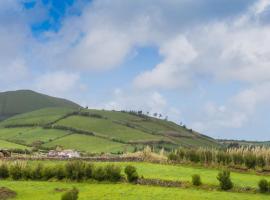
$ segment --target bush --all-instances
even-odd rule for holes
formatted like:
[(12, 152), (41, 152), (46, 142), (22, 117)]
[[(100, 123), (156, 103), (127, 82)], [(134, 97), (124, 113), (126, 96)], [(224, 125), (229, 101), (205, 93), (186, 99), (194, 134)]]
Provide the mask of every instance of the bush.
[(94, 167), (92, 163), (88, 163), (86, 164), (85, 165), (85, 175), (86, 179), (90, 179), (94, 177), (93, 176)]
[(138, 178), (139, 178), (136, 168), (133, 166), (128, 165), (128, 166), (125, 167), (125, 173), (129, 182), (137, 182)]
[(44, 168), (43, 171), (43, 179), (45, 180), (49, 180), (55, 177), (56, 174), (54, 173), (56, 172), (55, 168), (48, 166)]
[(95, 167), (93, 173), (93, 178), (96, 180), (100, 181), (104, 181), (106, 178), (106, 172), (104, 168), (105, 167), (100, 166), (99, 167)]
[(4, 163), (3, 162), (0, 166), (0, 177), (1, 179), (5, 179), (9, 177), (9, 171), (7, 165)]
[(223, 190), (230, 190), (233, 186), (233, 184), (230, 178), (230, 171), (226, 170), (225, 170), (221, 172), (219, 172), (219, 173), (217, 177), (217, 178), (220, 183), (220, 188)]
[(256, 165), (256, 156), (250, 153), (248, 154), (244, 157), (245, 162), (245, 166), (250, 169), (254, 169)]
[(257, 166), (258, 166), (262, 168), (264, 168), (266, 164), (265, 160), (263, 156), (259, 156), (259, 158), (258, 156), (256, 162)]
[(26, 165), (22, 168), (22, 178), (25, 180), (32, 179), (32, 167), (28, 164)]
[(76, 200), (78, 199), (78, 195), (79, 193), (78, 189), (74, 187), (74, 188), (68, 191), (63, 194), (61, 200)]
[(202, 184), (201, 180), (200, 175), (196, 174), (192, 176), (192, 184), (195, 186), (200, 186)]
[(55, 168), (55, 177), (59, 180), (61, 180), (65, 178), (66, 177), (66, 173), (64, 168), (63, 165), (57, 165)]
[(71, 179), (72, 180), (76, 180), (78, 181), (83, 179), (84, 177), (85, 167), (85, 163), (81, 161), (71, 161), (67, 163), (66, 163), (65, 167), (67, 178)]
[(106, 179), (107, 180), (115, 182), (120, 180), (121, 178), (121, 168), (118, 166), (112, 165), (108, 165), (105, 167)]
[(178, 159), (177, 155), (174, 153), (170, 153), (168, 156), (168, 160), (173, 161), (177, 161)]
[(269, 191), (269, 184), (267, 180), (265, 179), (261, 179), (258, 184), (259, 188), (259, 190), (261, 193), (265, 193)]
[(9, 172), (12, 179), (14, 180), (18, 180), (22, 178), (22, 176), (23, 172), (22, 174), (23, 168), (22, 163), (18, 162), (16, 162), (12, 164), (11, 165), (9, 169)]
[(43, 177), (43, 170), (44, 166), (40, 163), (35, 167), (34, 167), (32, 171), (32, 175), (31, 175), (33, 180), (41, 180)]

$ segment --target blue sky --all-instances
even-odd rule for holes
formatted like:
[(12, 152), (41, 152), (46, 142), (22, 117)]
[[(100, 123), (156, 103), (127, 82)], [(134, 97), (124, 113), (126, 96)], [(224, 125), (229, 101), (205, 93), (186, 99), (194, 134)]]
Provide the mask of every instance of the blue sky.
[(0, 91), (23, 89), (30, 89), (55, 96), (64, 97), (93, 108), (140, 110), (151, 113), (158, 112), (178, 123), (183, 122), (189, 127), (213, 137), (258, 140), (270, 140), (269, 116), (270, 102), (270, 0), (151, 0), (147, 1), (119, 0), (10, 0), (0, 2)]

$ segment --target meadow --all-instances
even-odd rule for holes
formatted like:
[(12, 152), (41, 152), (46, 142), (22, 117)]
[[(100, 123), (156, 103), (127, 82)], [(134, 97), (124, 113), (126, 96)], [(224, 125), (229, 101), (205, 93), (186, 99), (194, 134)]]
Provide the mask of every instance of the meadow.
[[(205, 184), (218, 186), (217, 175), (222, 168), (218, 169), (184, 165), (157, 164), (146, 162), (93, 162), (98, 166), (103, 166), (109, 164), (113, 164), (122, 168), (122, 174), (124, 168), (129, 165), (135, 166), (137, 170), (139, 175), (147, 179), (159, 179), (164, 180), (179, 181), (190, 182), (192, 175), (196, 174), (200, 175), (203, 183)], [(248, 187), (257, 188), (260, 179), (264, 178), (270, 181), (270, 175), (260, 175), (255, 172), (231, 172), (231, 178), (235, 186), (242, 187)], [(58, 164), (63, 164), (67, 161), (30, 161), (33, 165), (37, 165), (39, 163), (43, 163), (50, 166)]]
[(58, 192), (57, 189), (69, 189), (74, 186), (78, 188), (80, 192), (79, 195), (79, 200), (139, 200), (153, 200), (151, 199), (160, 200), (170, 200), (174, 199), (189, 200), (199, 200), (201, 199), (214, 200), (218, 199), (229, 200), (233, 199), (238, 200), (265, 200), (269, 199), (269, 195), (259, 194), (234, 193), (230, 192), (214, 191), (207, 191), (195, 189), (168, 188), (153, 186), (144, 186), (120, 183), (110, 184), (112, 183), (100, 183), (86, 182), (82, 183), (60, 182), (51, 182), (29, 181), (0, 181), (0, 187), (7, 187), (17, 192), (17, 197), (14, 199), (23, 200), (27, 200), (31, 199), (40, 200), (60, 200), (61, 198), (62, 192)]

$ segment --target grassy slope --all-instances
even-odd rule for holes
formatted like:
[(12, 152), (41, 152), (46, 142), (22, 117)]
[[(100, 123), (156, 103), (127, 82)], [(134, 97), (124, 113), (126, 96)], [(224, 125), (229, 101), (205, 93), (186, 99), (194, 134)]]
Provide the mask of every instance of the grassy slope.
[(236, 193), (213, 191), (207, 191), (192, 189), (166, 188), (147, 186), (140, 186), (128, 184), (109, 184), (77, 183), (53, 182), (44, 182), (22, 181), (15, 182), (13, 181), (0, 181), (0, 186), (8, 187), (16, 191), (19, 195), (14, 199), (23, 200), (27, 200), (35, 198), (35, 200), (59, 200), (62, 193), (58, 192), (54, 192), (55, 188), (71, 188), (74, 186), (80, 189), (79, 200), (139, 200), (153, 200), (151, 199), (160, 200), (171, 200), (175, 199), (188, 200), (199, 200), (203, 199), (214, 200), (218, 199), (229, 200), (233, 199), (236, 200), (264, 200), (269, 199), (269, 195), (255, 194)]
[(20, 143), (30, 145), (34, 142), (36, 141), (49, 142), (56, 139), (60, 138), (68, 134), (71, 134), (67, 131), (55, 130), (50, 129), (34, 128), (13, 128), (11, 129), (0, 129), (0, 139), (19, 142)]
[(11, 116), (17, 114), (28, 112), (36, 110), (43, 108), (52, 107), (58, 107), (77, 108), (80, 106), (68, 100), (53, 97), (42, 94), (28, 90), (17, 90), (19, 91), (1, 92), (0, 95), (0, 115), (2, 119), (6, 116)]
[(28, 149), (28, 147), (18, 144), (17, 144), (3, 140), (0, 140), (0, 149), (21, 149), (25, 150), (23, 149)]
[(131, 147), (127, 145), (119, 143), (104, 139), (92, 136), (76, 134), (75, 134), (68, 136), (55, 140), (52, 142), (46, 144), (43, 146), (50, 147), (54, 147), (59, 145), (69, 149), (76, 149), (82, 151), (90, 152), (95, 153), (108, 152), (112, 152), (125, 151), (126, 147), (129, 151)]
[[(115, 122), (119, 122), (124, 124), (128, 123), (130, 125), (134, 126), (136, 129), (155, 134), (170, 136), (171, 140), (175, 141), (179, 144), (187, 146), (198, 146), (198, 142), (199, 146), (212, 147), (216, 147), (220, 145), (213, 139), (205, 136), (193, 131), (188, 130), (172, 122), (159, 119), (151, 117), (150, 116), (148, 121), (140, 117), (126, 113), (113, 111), (97, 110), (87, 110), (88, 112), (93, 113), (99, 114)], [(191, 139), (187, 143), (187, 138)]]
[(161, 136), (157, 136), (146, 133), (136, 129), (130, 128), (126, 126), (120, 125), (116, 123), (114, 123), (110, 120), (105, 119), (101, 119), (90, 117), (75, 116), (71, 116), (71, 117), (65, 119), (58, 122), (57, 124), (69, 127), (73, 127), (78, 129), (83, 130), (91, 131), (98, 135), (105, 136), (110, 138), (114, 138), (122, 140), (126, 142), (139, 141), (157, 140), (161, 140), (162, 138)]
[[(169, 141), (175, 144), (162, 144), (163, 147), (172, 148), (177, 148), (178, 145), (187, 146), (193, 146), (216, 147), (217, 143), (213, 139), (205, 137), (193, 131), (188, 130), (175, 124), (175, 123), (149, 117), (147, 120), (141, 117), (132, 114), (114, 111), (94, 110), (84, 110), (84, 112), (88, 112), (92, 114), (99, 114), (104, 118), (102, 119), (92, 117), (76, 116), (72, 116), (57, 122), (57, 124), (82, 130), (85, 130), (96, 133), (96, 135), (108, 137), (107, 143), (119, 146), (121, 148), (106, 148), (103, 146), (104, 150), (98, 149), (94, 152), (105, 152), (108, 150), (123, 150), (123, 144), (116, 142), (112, 142), (111, 139), (116, 139), (125, 142), (137, 142), (141, 143), (157, 141)], [(0, 129), (0, 138), (15, 141), (24, 144), (30, 144), (35, 141), (39, 140), (45, 142), (53, 141), (45, 146), (63, 145), (64, 141), (69, 140), (69, 138), (63, 138), (55, 141), (61, 134), (59, 130), (51, 131), (45, 130), (36, 127), (35, 130), (30, 131), (26, 131), (25, 128), (13, 129)], [(27, 124), (44, 125), (53, 122), (72, 111), (72, 109), (64, 108), (46, 108), (12, 117), (0, 123), (0, 127), (4, 127), (6, 125), (14, 125)], [(96, 137), (92, 137), (77, 135), (74, 143), (69, 142), (65, 143), (65, 148), (75, 148), (79, 150), (90, 151), (94, 150), (90, 145), (97, 141)], [(87, 138), (88, 144), (77, 137)], [(130, 144), (128, 149), (134, 149)], [(80, 146), (81, 142), (83, 142), (84, 146)]]
[(0, 126), (12, 125), (17, 124), (15, 125), (25, 124), (29, 124), (44, 125), (53, 122), (68, 113), (72, 112), (75, 109), (70, 108), (58, 107), (54, 108), (46, 108), (38, 110), (28, 113), (20, 114), (10, 118), (0, 123)]

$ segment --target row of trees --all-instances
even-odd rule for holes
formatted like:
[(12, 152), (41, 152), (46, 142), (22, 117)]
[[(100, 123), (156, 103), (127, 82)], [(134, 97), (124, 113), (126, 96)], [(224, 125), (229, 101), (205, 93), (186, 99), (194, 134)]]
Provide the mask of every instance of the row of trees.
[[(16, 162), (8, 163), (4, 162), (0, 164), (0, 179), (5, 179), (10, 178), (14, 180), (48, 180), (52, 179), (61, 180), (66, 179), (74, 181), (80, 181), (84, 180), (93, 179), (99, 181), (108, 181), (115, 182), (119, 181), (123, 178), (121, 172), (121, 167), (111, 164), (103, 166), (97, 166), (91, 163), (80, 161), (70, 161), (63, 165), (44, 166), (44, 165), (40, 163), (34, 166), (33, 166), (28, 163), (20, 161), (14, 161)], [(128, 166), (125, 168), (125, 172), (128, 182), (136, 182), (139, 177), (137, 173), (136, 168), (132, 166)]]
[(168, 155), (168, 159), (175, 162), (189, 162), (207, 164), (216, 164), (226, 166), (230, 165), (239, 166), (244, 166), (247, 168), (252, 169), (259, 168), (263, 168), (270, 165), (270, 149), (262, 147), (255, 147), (253, 148), (244, 147), (240, 148), (233, 148), (225, 150), (209, 149), (202, 149), (204, 148), (196, 149), (179, 149), (172, 152)]

